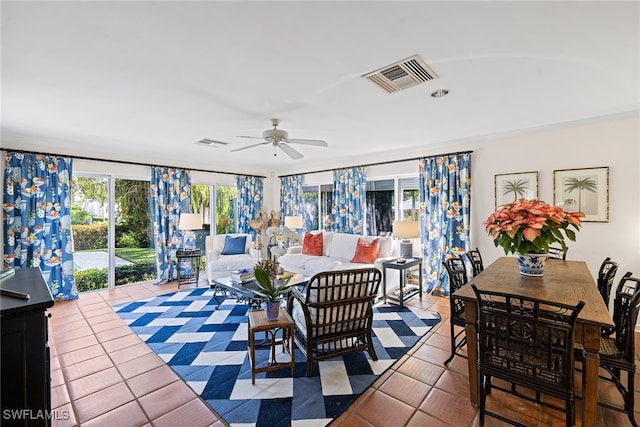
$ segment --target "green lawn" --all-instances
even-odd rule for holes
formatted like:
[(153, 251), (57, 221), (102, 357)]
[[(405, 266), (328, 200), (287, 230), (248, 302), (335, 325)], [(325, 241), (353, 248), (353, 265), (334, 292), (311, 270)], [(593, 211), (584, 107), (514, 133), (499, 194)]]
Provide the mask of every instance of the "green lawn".
[(115, 248), (115, 255), (135, 264), (146, 263), (151, 263), (155, 262), (155, 253), (153, 248)]

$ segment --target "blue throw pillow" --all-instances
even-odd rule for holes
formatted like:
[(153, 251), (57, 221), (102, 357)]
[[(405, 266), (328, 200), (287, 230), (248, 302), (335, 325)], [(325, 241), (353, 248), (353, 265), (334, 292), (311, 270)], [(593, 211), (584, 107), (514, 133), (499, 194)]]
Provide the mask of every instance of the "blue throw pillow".
[(246, 236), (235, 236), (235, 237), (226, 235), (225, 238), (225, 242), (224, 247), (221, 253), (223, 255), (245, 254), (246, 239)]

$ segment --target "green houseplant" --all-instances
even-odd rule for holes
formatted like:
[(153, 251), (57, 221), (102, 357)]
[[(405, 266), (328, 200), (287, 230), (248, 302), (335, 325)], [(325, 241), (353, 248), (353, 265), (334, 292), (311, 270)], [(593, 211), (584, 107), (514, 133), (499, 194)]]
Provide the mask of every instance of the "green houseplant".
[(267, 320), (277, 320), (278, 318), (281, 297), (287, 293), (295, 285), (289, 284), (290, 278), (284, 279), (277, 279), (275, 274), (270, 274), (265, 270), (261, 268), (256, 268), (254, 272), (258, 288), (255, 292), (266, 299), (266, 314)]
[[(506, 254), (513, 253), (518, 257), (522, 274), (541, 276), (549, 246), (556, 243), (562, 247), (563, 251), (567, 248), (565, 238), (575, 242), (575, 231), (571, 229), (579, 230), (581, 223), (580, 218), (584, 217), (583, 212), (567, 212), (562, 207), (553, 205), (534, 199), (528, 200), (519, 198), (519, 200), (503, 205), (488, 217), (485, 223), (485, 230), (492, 238), (496, 247), (502, 247)], [(541, 260), (542, 264), (539, 272), (530, 269), (523, 271), (523, 262), (535, 263)], [(526, 255), (536, 255), (534, 261), (525, 261), (520, 257)]]

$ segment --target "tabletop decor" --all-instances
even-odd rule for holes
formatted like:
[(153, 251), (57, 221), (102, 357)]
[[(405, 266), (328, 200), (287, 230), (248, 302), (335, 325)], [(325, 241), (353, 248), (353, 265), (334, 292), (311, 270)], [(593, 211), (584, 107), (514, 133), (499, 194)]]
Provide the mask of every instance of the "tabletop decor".
[(272, 275), (268, 272), (260, 268), (256, 268), (254, 272), (258, 288), (255, 292), (266, 299), (266, 316), (267, 320), (277, 320), (279, 315), (279, 311), (281, 299), (295, 284), (289, 284), (290, 278), (286, 279), (279, 279), (276, 275)]
[(566, 250), (565, 237), (575, 242), (575, 232), (570, 228), (580, 229), (583, 212), (567, 212), (562, 207), (553, 205), (534, 199), (520, 199), (513, 202), (504, 204), (487, 218), (485, 230), (492, 237), (496, 247), (502, 247), (506, 254), (512, 253), (516, 255), (522, 275), (533, 276), (542, 276), (549, 246), (555, 243), (560, 244), (563, 250)]
[(266, 229), (266, 233), (269, 240), (268, 246), (271, 253), (270, 256), (276, 259), (288, 252), (287, 249), (290, 245), (298, 245), (302, 243), (302, 237), (295, 231), (284, 225), (279, 226), (271, 226)]

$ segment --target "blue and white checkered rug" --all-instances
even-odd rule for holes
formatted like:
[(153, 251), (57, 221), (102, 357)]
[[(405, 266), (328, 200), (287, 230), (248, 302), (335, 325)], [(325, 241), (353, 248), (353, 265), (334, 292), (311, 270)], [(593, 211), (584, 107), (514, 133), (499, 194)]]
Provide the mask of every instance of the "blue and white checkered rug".
[[(305, 377), (305, 357), (299, 350), (295, 350), (295, 378), (291, 377), (291, 368), (257, 374), (255, 386), (251, 384), (251, 371), (247, 348), (247, 305), (228, 298), (218, 308), (211, 289), (197, 288), (116, 306), (115, 310), (144, 341), (198, 394), (221, 416), (232, 426), (323, 426), (335, 418), (400, 357), (405, 353), (440, 320), (439, 314), (420, 311), (416, 314), (409, 308), (392, 305), (374, 307), (374, 344), (379, 360), (373, 362), (366, 352), (333, 358), (318, 364), (312, 377)], [(257, 363), (267, 360), (269, 350), (265, 348), (256, 352)]]

